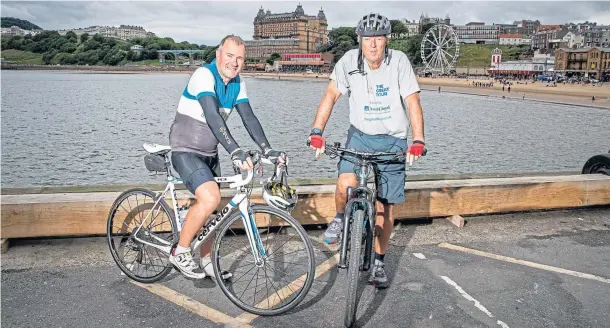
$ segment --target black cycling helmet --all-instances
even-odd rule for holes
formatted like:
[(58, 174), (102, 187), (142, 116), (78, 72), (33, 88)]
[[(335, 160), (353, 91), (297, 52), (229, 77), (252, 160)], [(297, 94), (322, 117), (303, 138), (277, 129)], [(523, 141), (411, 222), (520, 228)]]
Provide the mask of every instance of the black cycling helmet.
[(356, 29), (356, 34), (359, 36), (369, 37), (372, 36), (385, 36), (391, 34), (391, 24), (389, 19), (383, 15), (374, 13), (369, 14), (364, 16), (358, 23)]
[[(361, 37), (386, 36), (391, 33), (391, 23), (388, 18), (380, 14), (372, 13), (364, 16), (358, 23), (356, 30), (356, 34)], [(364, 75), (364, 57), (362, 51), (362, 46), (360, 43), (358, 53), (357, 70), (352, 72), (357, 72)], [(390, 57), (387, 45), (384, 51), (384, 60), (389, 64)], [(361, 43), (363, 41), (359, 38)]]

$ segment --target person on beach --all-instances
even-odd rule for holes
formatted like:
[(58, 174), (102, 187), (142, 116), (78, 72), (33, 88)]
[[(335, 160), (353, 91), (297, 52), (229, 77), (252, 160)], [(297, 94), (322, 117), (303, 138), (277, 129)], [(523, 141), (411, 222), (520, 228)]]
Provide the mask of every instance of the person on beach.
[[(410, 165), (424, 154), (424, 123), (419, 94), (420, 90), (414, 71), (408, 58), (403, 52), (387, 48), (388, 36), (391, 32), (390, 19), (379, 14), (372, 13), (364, 16), (357, 24), (356, 31), (359, 42), (359, 49), (348, 50), (335, 66), (325, 93), (319, 105), (309, 138), (310, 147), (315, 149), (317, 159), (325, 151), (325, 141), (322, 135), (335, 104), (341, 95), (349, 95), (349, 116), (350, 126), (345, 147), (367, 152), (390, 152), (401, 151), (405, 152)], [(405, 202), (405, 164), (379, 164), (379, 179), (384, 182), (379, 185), (377, 201), (375, 255), (374, 265), (369, 281), (378, 288), (388, 288), (388, 279), (384, 269), (384, 260), (393, 227), (393, 205)], [(336, 214), (324, 234), (324, 242), (331, 244), (338, 243), (341, 237), (348, 187), (357, 185), (354, 163), (341, 159), (338, 164), (338, 178), (335, 195)], [(409, 147), (407, 139), (410, 124), (413, 141)]]
[[(284, 152), (273, 149), (269, 143), (258, 119), (254, 114), (249, 102), (245, 81), (241, 78), (240, 73), (244, 67), (245, 51), (245, 43), (239, 36), (228, 35), (221, 41), (216, 53), (216, 59), (210, 63), (197, 69), (191, 76), (180, 98), (173, 123), (170, 129), (169, 139), (172, 152), (171, 159), (174, 168), (182, 179), (186, 187), (195, 197), (197, 202), (188, 211), (178, 244), (171, 250), (169, 261), (179, 269), (185, 276), (196, 279), (215, 276), (209, 255), (213, 242), (213, 238), (201, 246), (199, 264), (193, 260), (190, 244), (203, 226), (206, 220), (218, 206), (221, 200), (219, 186), (214, 178), (220, 176), (220, 167), (217, 147), (219, 143), (228, 151), (234, 164), (244, 171), (253, 170), (253, 163), (247, 152), (241, 149), (229, 131), (225, 122), (234, 107), (241, 117), (245, 128), (265, 156), (279, 165), (284, 165), (288, 160)], [(223, 272), (223, 279), (231, 278), (230, 272)]]

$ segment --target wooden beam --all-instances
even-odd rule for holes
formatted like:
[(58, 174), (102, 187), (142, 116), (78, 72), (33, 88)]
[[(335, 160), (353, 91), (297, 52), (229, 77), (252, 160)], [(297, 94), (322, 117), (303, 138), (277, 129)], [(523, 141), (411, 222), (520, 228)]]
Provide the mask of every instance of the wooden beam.
[(453, 215), (451, 216), (446, 218), (447, 220), (457, 227), (461, 228), (464, 227), (465, 223), (464, 219), (462, 216), (458, 215)]
[[(429, 217), (445, 217), (458, 214), (462, 215), (576, 207), (610, 204), (610, 177), (602, 175), (570, 175), (566, 176), (548, 176), (429, 181), (409, 181), (406, 186), (406, 202), (396, 206), (395, 213), (397, 219)], [(105, 234), (108, 213), (119, 192), (95, 192), (93, 193), (69, 193), (2, 195), (1, 202), (1, 238), (13, 238), (52, 236), (73, 236)], [(292, 214), (303, 225), (329, 223), (335, 213), (334, 196), (335, 185), (310, 185), (298, 187), (299, 202)], [(230, 190), (221, 190), (222, 206), (227, 203), (235, 192)], [(260, 188), (252, 190), (252, 202), (262, 203)], [(187, 192), (178, 192), (178, 197), (184, 201), (191, 195)]]

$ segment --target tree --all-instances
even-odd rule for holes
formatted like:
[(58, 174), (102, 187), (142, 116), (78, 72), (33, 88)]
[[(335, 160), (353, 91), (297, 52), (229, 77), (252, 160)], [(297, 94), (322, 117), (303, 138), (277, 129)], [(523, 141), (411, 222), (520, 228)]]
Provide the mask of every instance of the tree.
[(357, 43), (358, 39), (357, 35), (355, 31), (355, 27), (340, 27), (334, 29), (329, 32), (329, 44), (333, 44), (337, 43), (337, 39), (342, 36), (347, 36), (352, 39), (354, 44)]
[(416, 66), (422, 63), (420, 52), (421, 52), (421, 42), (423, 38), (423, 35), (415, 35), (403, 40), (391, 40), (388, 45), (389, 48), (401, 51), (405, 53), (409, 59), (410, 63), (414, 66)]
[(22, 20), (17, 18), (11, 17), (2, 17), (0, 18), (1, 22), (1, 27), (4, 28), (15, 26), (25, 30), (42, 30), (42, 28), (26, 20)]
[(275, 61), (281, 59), (281, 55), (277, 53), (272, 53), (274, 54), (271, 54), (270, 58), (268, 58), (266, 62), (270, 65), (273, 65)]
[(43, 59), (44, 64), (48, 65), (51, 64), (52, 60), (53, 60), (54, 56), (58, 54), (58, 51), (55, 49), (53, 49), (43, 54), (43, 56), (42, 61)]
[(82, 33), (80, 37), (80, 41), (81, 43), (85, 43), (89, 38), (89, 34), (87, 33)]
[(391, 34), (391, 38), (393, 39), (397, 39), (401, 37), (401, 35), (406, 34), (408, 31), (405, 25), (399, 20), (390, 20), (392, 33)]
[(78, 36), (72, 31), (70, 31), (66, 33), (65, 37), (71, 42), (77, 43), (78, 41)]
[(219, 47), (215, 46), (217, 47), (208, 47), (204, 53), (203, 57), (205, 61), (205, 62), (209, 63), (213, 61), (216, 57), (216, 49)]
[(429, 29), (435, 25), (437, 25), (433, 23), (430, 23), (423, 25), (421, 28), (420, 34), (425, 34)]
[(63, 53), (72, 53), (77, 50), (77, 45), (74, 43), (69, 42), (62, 44), (59, 50)]

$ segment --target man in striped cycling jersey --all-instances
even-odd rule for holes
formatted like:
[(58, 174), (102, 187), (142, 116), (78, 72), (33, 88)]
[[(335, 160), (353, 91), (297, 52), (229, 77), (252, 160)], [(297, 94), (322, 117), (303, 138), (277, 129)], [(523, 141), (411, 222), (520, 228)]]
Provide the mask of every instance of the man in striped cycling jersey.
[[(214, 275), (209, 256), (213, 239), (203, 244), (200, 251), (201, 259), (199, 265), (192, 258), (190, 245), (198, 231), (202, 228), (208, 216), (216, 209), (220, 202), (220, 188), (213, 178), (220, 176), (220, 169), (217, 146), (219, 142), (229, 153), (234, 164), (244, 171), (253, 169), (253, 163), (247, 152), (241, 149), (227, 128), (226, 121), (234, 107), (240, 115), (244, 125), (249, 134), (262, 151), (265, 157), (274, 159), (281, 165), (286, 163), (287, 159), (285, 153), (272, 149), (257, 118), (254, 114), (250, 105), (244, 80), (239, 75), (244, 66), (245, 52), (245, 45), (241, 37), (229, 35), (222, 40), (216, 52), (216, 59), (210, 63), (197, 69), (192, 75), (180, 98), (174, 122), (171, 127), (169, 138), (172, 151), (172, 164), (189, 191), (194, 194), (197, 201), (188, 211), (177, 247), (172, 249), (169, 260), (188, 277), (198, 279)], [(229, 278), (231, 273), (224, 273), (222, 278)]]

